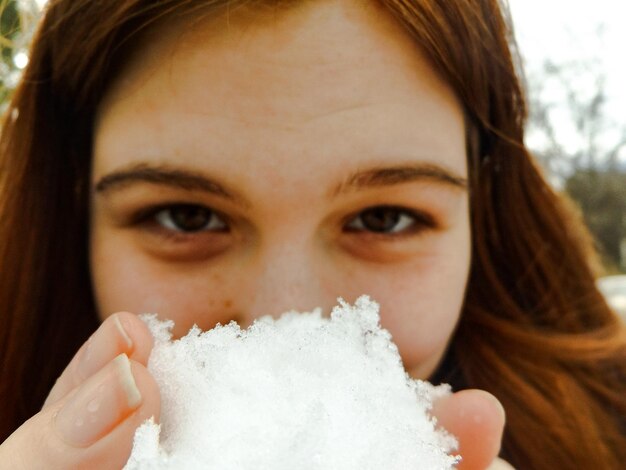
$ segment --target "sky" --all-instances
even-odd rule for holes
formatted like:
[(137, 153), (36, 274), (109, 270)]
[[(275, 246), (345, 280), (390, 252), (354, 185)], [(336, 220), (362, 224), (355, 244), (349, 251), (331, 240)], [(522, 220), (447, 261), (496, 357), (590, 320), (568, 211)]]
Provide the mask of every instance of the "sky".
[[(596, 67), (605, 75), (607, 96), (606, 111), (609, 118), (613, 123), (615, 134), (619, 128), (626, 128), (626, 29), (623, 25), (626, 19), (626, 0), (509, 0), (516, 35), (528, 77), (532, 76), (545, 60), (551, 60), (556, 63), (578, 62), (589, 63), (591, 67)], [(570, 79), (579, 93), (588, 92), (591, 87), (584, 82), (584, 77), (572, 75)], [(569, 135), (572, 146), (576, 146), (577, 136)], [(626, 148), (621, 157), (626, 162)], [(559, 90), (553, 90), (553, 94), (558, 94)]]

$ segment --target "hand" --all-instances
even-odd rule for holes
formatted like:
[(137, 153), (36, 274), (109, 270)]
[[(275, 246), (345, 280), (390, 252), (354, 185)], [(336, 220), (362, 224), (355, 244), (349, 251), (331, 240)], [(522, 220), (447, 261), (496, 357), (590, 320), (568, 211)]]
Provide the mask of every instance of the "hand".
[(456, 436), (459, 442), (458, 452), (463, 457), (457, 468), (461, 470), (513, 470), (510, 465), (497, 457), (500, 450), (505, 421), (505, 413), (503, 407), (495, 397), (487, 392), (480, 390), (466, 390), (438, 399), (434, 404), (432, 413), (437, 419), (439, 424), (449, 432)]
[(160, 409), (160, 397), (157, 384), (145, 367), (153, 344), (152, 336), (144, 323), (133, 314), (123, 312), (108, 317), (94, 334), (79, 350), (53, 387), (41, 411), (23, 424), (0, 447), (0, 469), (21, 470), (39, 468), (62, 468), (119, 469), (125, 464), (130, 454), (135, 430), (143, 421), (152, 416), (158, 420)]

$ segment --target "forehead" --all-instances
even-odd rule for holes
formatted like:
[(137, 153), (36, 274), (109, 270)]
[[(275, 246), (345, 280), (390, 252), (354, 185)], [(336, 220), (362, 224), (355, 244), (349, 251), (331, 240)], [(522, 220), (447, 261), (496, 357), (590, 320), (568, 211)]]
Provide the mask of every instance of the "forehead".
[[(443, 154), (464, 154), (463, 142), (448, 138), (450, 134), (464, 134), (461, 108), (453, 93), (428, 64), (417, 46), (392, 17), (373, 2), (323, 1), (303, 3), (281, 12), (234, 12), (193, 20), (188, 19), (160, 25), (147, 34), (114, 83), (99, 108), (96, 137), (115, 135), (118, 142), (140, 140), (148, 125), (167, 146), (179, 139), (178, 145), (206, 144), (207, 128), (214, 134), (245, 133), (247, 141), (262, 139), (269, 129), (278, 142), (301, 143), (303, 135), (324, 135), (329, 146), (342, 144), (346, 129), (350, 129), (352, 145), (382, 151), (392, 141), (413, 151), (420, 147)], [(185, 121), (185, 133), (174, 132), (171, 123)], [(462, 159), (452, 165), (464, 171)], [(124, 152), (112, 151), (107, 155), (120, 155)], [(105, 144), (101, 138), (96, 148)], [(155, 148), (163, 145), (153, 142)]]

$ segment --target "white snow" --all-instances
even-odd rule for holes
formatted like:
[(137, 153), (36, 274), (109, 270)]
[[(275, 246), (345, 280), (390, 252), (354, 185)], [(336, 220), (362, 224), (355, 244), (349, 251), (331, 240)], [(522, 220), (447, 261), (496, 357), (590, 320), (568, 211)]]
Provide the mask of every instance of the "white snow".
[(365, 470), (453, 469), (459, 458), (451, 454), (456, 447), (456, 439), (437, 426), (428, 413), (433, 397), (450, 392), (447, 386), (436, 387), (407, 376), (390, 334), (379, 326), (378, 304), (362, 295), (352, 307), (339, 298), (340, 306), (333, 309), (330, 319), (322, 317), (320, 309), (307, 313), (288, 312), (277, 319), (262, 317), (244, 331), (234, 322), (202, 333), (195, 325), (184, 338), (171, 341), (172, 321), (160, 322), (154, 314), (142, 316), (156, 338), (148, 367), (160, 387), (162, 402), (160, 425), (148, 420), (136, 431), (132, 453), (125, 470), (163, 469), (266, 470), (308, 469)]

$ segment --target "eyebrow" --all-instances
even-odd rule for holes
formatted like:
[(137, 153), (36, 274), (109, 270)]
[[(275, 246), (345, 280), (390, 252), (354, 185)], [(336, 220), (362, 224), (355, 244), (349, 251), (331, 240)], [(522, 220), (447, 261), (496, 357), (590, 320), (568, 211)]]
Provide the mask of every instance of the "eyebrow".
[(333, 196), (365, 188), (389, 186), (419, 181), (426, 181), (446, 186), (457, 189), (467, 190), (468, 186), (467, 179), (440, 165), (433, 163), (420, 162), (389, 167), (378, 167), (357, 172), (347, 178), (330, 193)]
[(118, 191), (139, 183), (146, 183), (170, 187), (187, 191), (202, 191), (231, 201), (245, 207), (251, 206), (250, 202), (237, 192), (227, 188), (213, 179), (198, 172), (193, 171), (168, 165), (155, 165), (144, 163), (136, 163), (103, 176), (94, 186), (95, 193), (105, 194)]
[[(242, 195), (225, 186), (208, 176), (198, 172), (167, 165), (153, 165), (145, 163), (137, 163), (108, 174), (98, 180), (94, 187), (96, 193), (105, 194), (115, 192), (139, 183), (146, 183), (170, 187), (187, 191), (202, 191), (228, 200), (244, 207), (250, 207), (251, 203)], [(390, 186), (419, 181), (426, 181), (457, 189), (467, 190), (468, 184), (467, 179), (438, 164), (421, 162), (394, 166), (384, 166), (358, 171), (348, 177), (329, 192), (329, 198), (350, 192), (368, 188)]]

